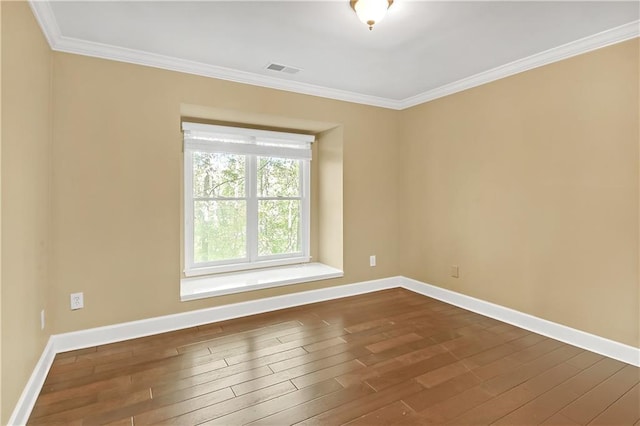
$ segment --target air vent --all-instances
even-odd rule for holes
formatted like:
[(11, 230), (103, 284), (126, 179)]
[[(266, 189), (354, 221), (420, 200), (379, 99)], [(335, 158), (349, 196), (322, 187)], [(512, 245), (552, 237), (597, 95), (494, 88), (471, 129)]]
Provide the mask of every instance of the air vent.
[(275, 63), (269, 63), (265, 68), (268, 70), (277, 72), (281, 72), (289, 74), (296, 74), (301, 71), (301, 69), (293, 67)]
[(270, 70), (277, 71), (283, 71), (286, 67), (286, 66), (273, 63), (270, 63), (266, 68)]

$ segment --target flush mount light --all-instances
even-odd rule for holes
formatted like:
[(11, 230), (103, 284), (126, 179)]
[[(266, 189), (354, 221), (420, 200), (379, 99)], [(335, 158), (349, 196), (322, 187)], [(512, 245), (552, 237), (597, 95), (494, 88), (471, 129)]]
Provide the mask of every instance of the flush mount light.
[(360, 21), (368, 25), (371, 31), (374, 25), (383, 19), (387, 11), (392, 4), (394, 0), (350, 0), (350, 5), (357, 15)]

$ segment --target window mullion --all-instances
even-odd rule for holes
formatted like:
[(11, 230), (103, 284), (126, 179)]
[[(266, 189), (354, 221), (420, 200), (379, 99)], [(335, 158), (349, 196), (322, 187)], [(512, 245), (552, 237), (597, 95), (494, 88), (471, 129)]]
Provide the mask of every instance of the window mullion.
[(257, 189), (257, 157), (254, 155), (247, 155), (246, 182), (247, 210), (247, 251), (250, 261), (252, 262), (256, 261), (258, 254), (258, 212)]

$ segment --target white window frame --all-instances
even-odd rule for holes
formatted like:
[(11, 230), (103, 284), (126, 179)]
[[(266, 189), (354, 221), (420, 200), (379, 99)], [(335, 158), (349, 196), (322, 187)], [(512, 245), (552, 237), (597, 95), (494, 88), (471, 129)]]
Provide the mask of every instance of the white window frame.
[[(184, 274), (188, 277), (211, 274), (224, 273), (304, 263), (310, 262), (310, 177), (311, 144), (316, 138), (311, 135), (279, 132), (195, 123), (183, 122), (184, 143)], [(193, 152), (215, 152), (236, 153), (246, 156), (245, 169), (245, 197), (247, 208), (247, 257), (239, 259), (194, 263), (194, 208), (193, 185)], [(258, 256), (258, 201), (266, 199), (282, 200), (293, 199), (301, 199), (300, 235), (301, 252), (267, 256)], [(275, 157), (299, 160), (301, 162), (300, 197), (258, 197), (256, 184), (257, 157)]]

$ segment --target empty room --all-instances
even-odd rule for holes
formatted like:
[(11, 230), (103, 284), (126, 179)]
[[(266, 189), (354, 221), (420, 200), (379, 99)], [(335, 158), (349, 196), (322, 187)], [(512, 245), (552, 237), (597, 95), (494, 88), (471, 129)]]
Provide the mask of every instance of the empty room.
[(4, 425), (261, 425), (388, 425), (392, 424), (511, 425), (640, 425), (640, 3), (634, 1), (420, 1), (401, 0), (123, 1), (1, 0), (0, 5), (1, 62), (0, 107), (0, 423)]

